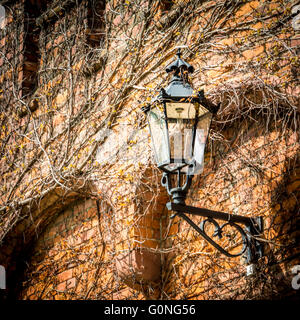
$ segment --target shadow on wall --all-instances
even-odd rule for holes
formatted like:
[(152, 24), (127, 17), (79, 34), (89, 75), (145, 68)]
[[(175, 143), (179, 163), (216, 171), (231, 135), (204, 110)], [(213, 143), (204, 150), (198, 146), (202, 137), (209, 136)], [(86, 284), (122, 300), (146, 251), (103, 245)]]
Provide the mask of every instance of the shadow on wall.
[(291, 286), (292, 277), (291, 270), (293, 266), (300, 264), (299, 255), (299, 187), (300, 183), (299, 160), (297, 153), (299, 146), (297, 134), (291, 130), (284, 135), (274, 129), (264, 133), (265, 124), (258, 122), (250, 123), (246, 122), (239, 124), (239, 128), (226, 128), (224, 135), (226, 143), (214, 143), (214, 152), (213, 162), (205, 167), (203, 175), (194, 180), (188, 199), (191, 205), (242, 215), (257, 216), (263, 216), (265, 228), (263, 236), (265, 243), (265, 255), (257, 265), (258, 272), (252, 277), (245, 277), (245, 267), (238, 260), (222, 257), (200, 239), (194, 238), (194, 234), (187, 226), (180, 234), (181, 241), (180, 245), (189, 246), (189, 252), (186, 256), (183, 263), (175, 262), (177, 272), (182, 292), (172, 293), (176, 298), (219, 299), (278, 299), (289, 298), (298, 293)]
[(133, 209), (130, 214), (126, 214), (130, 228), (130, 231), (126, 234), (127, 240), (122, 248), (121, 247), (116, 256), (116, 271), (121, 280), (128, 286), (142, 292), (146, 299), (156, 299), (160, 296), (162, 275), (166, 257), (164, 250), (168, 243), (168, 226), (169, 217), (166, 205), (169, 199), (165, 189), (160, 185), (161, 174), (156, 168), (148, 167), (143, 173), (142, 179), (137, 187), (135, 194)]
[(281, 182), (278, 183), (276, 188), (272, 191), (271, 202), (272, 207), (268, 216), (265, 220), (265, 237), (267, 240), (265, 247), (265, 257), (256, 278), (250, 282), (257, 297), (272, 299), (299, 299), (299, 290), (292, 287), (292, 280), (295, 275), (292, 272), (293, 267), (300, 265), (300, 207), (299, 203), (300, 195), (300, 165), (299, 158), (295, 158), (285, 161), (284, 170)]

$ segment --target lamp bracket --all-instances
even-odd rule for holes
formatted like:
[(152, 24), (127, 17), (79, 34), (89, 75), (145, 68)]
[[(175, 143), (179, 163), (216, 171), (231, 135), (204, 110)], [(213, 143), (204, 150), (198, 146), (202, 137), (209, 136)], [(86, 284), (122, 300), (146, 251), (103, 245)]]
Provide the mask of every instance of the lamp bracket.
[[(225, 213), (202, 208), (193, 207), (180, 203), (169, 202), (167, 205), (168, 210), (175, 211), (175, 215), (177, 215), (183, 219), (189, 224), (207, 241), (223, 254), (229, 257), (233, 257), (242, 256), (246, 259), (247, 263), (253, 263), (263, 256), (263, 243), (257, 239), (257, 236), (263, 232), (263, 222), (262, 217), (257, 217), (253, 218)], [(241, 236), (242, 246), (241, 250), (236, 253), (231, 253), (216, 242), (208, 235), (205, 226), (211, 223), (215, 228), (214, 237), (222, 238), (225, 227), (233, 228)], [(203, 220), (199, 226), (184, 213), (200, 216), (208, 218)], [(226, 222), (220, 225), (216, 220), (222, 220)], [(244, 225), (244, 230), (240, 225), (240, 224)], [(231, 244), (234, 246), (238, 244)]]
[[(186, 173), (181, 172), (181, 168), (171, 173), (169, 172), (164, 172), (161, 183), (166, 189), (168, 194), (172, 196), (172, 202), (167, 203), (168, 210), (176, 212), (174, 216), (177, 215), (183, 219), (189, 224), (207, 241), (223, 254), (229, 257), (233, 257), (242, 256), (246, 259), (247, 263), (253, 263), (263, 256), (263, 243), (257, 238), (263, 231), (263, 221), (262, 217), (249, 217), (232, 214), (201, 208), (186, 205), (185, 202), (186, 196), (191, 184), (193, 176), (191, 173), (194, 170), (192, 164), (188, 169)], [(231, 228), (240, 235), (242, 243), (242, 249), (238, 252), (234, 254), (222, 247), (209, 236), (206, 231), (206, 226), (210, 224), (215, 227), (213, 237), (222, 238), (225, 228)], [(206, 218), (199, 226), (186, 215), (186, 212), (188, 214), (200, 216)], [(221, 225), (215, 220), (221, 220), (225, 222)], [(233, 242), (232, 246), (237, 246), (237, 244)], [(240, 225), (244, 225), (243, 229)], [(177, 179), (175, 179), (177, 173)], [(185, 175), (185, 181), (183, 178)]]

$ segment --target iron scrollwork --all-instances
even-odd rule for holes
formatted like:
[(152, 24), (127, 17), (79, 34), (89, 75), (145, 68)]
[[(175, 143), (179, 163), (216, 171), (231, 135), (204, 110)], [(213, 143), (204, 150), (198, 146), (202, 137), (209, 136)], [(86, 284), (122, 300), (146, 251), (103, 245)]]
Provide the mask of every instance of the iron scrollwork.
[[(185, 205), (185, 201), (186, 195), (191, 183), (192, 175), (189, 174), (182, 174), (179, 169), (176, 173), (177, 173), (176, 185), (172, 188), (172, 180), (169, 173), (164, 173), (162, 179), (161, 183), (167, 190), (168, 194), (172, 196), (173, 202), (166, 203), (168, 210), (172, 210), (175, 214), (185, 220), (189, 224), (207, 241), (223, 254), (228, 257), (244, 256), (248, 263), (254, 262), (263, 255), (263, 244), (255, 237), (262, 232), (263, 228), (262, 223), (262, 217), (258, 217), (252, 218), (215, 211), (203, 208), (198, 208)], [(233, 228), (240, 235), (242, 243), (242, 247), (240, 251), (236, 253), (230, 253), (227, 249), (222, 247), (207, 234), (205, 226), (211, 223), (215, 228), (213, 236), (222, 239), (225, 227)], [(201, 216), (206, 218), (199, 226), (184, 213)], [(216, 219), (225, 221), (221, 226), (216, 220)], [(246, 228), (244, 229), (238, 224), (243, 224)], [(185, 181), (181, 178), (185, 175)]]
[[(205, 233), (207, 234), (205, 230), (205, 226), (207, 222), (211, 223), (215, 226), (215, 230), (213, 236), (213, 237), (217, 237), (220, 239), (224, 238), (223, 237), (223, 229), (228, 226), (229, 226), (235, 229), (241, 235), (242, 243), (243, 245), (241, 250), (237, 253), (233, 254), (229, 252), (223, 248), (221, 250), (223, 254), (229, 257), (235, 257), (240, 256), (244, 254), (249, 244), (249, 242), (246, 234), (242, 228), (237, 224), (232, 222), (226, 222), (220, 226), (217, 221), (211, 218), (206, 218), (208, 219), (203, 220), (200, 225), (200, 229)], [(215, 241), (214, 243), (214, 247), (219, 246)]]

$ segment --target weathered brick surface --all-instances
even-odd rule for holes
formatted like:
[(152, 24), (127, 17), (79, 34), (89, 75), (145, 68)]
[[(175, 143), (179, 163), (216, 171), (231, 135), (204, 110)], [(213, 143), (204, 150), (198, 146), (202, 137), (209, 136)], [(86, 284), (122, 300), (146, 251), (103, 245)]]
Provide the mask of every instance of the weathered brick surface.
[[(291, 288), (291, 268), (299, 263), (299, 113), (299, 47), (298, 34), (291, 26), (291, 1), (239, 1), (222, 7), (217, 1), (161, 1), (157, 2), (107, 1), (106, 7), (89, 8), (90, 1), (69, 1), (67, 8), (50, 7), (57, 2), (38, 1), (38, 18), (33, 33), (38, 36), (39, 60), (36, 89), (24, 97), (24, 70), (31, 67), (25, 17), (32, 1), (8, 2), (6, 25), (0, 35), (0, 263), (7, 268), (9, 295), (23, 299), (250, 299), (291, 297), (298, 292)], [(173, 58), (175, 46), (184, 43), (189, 46), (183, 57), (198, 70), (191, 79), (196, 89), (204, 89), (207, 96), (215, 102), (221, 102), (221, 108), (213, 124), (205, 158), (206, 162), (203, 174), (195, 177), (188, 198), (189, 204), (246, 216), (264, 216), (265, 257), (259, 261), (257, 276), (246, 279), (244, 260), (224, 258), (178, 218), (171, 219), (165, 205), (170, 199), (160, 185), (161, 175), (153, 164), (150, 151), (150, 139), (140, 107), (149, 101), (167, 81), (163, 69)], [(239, 249), (224, 238), (222, 244), (232, 245), (232, 251)], [(95, 22), (92, 15), (99, 9), (97, 19), (106, 18)], [(95, 31), (103, 30), (104, 19), (106, 36)]]

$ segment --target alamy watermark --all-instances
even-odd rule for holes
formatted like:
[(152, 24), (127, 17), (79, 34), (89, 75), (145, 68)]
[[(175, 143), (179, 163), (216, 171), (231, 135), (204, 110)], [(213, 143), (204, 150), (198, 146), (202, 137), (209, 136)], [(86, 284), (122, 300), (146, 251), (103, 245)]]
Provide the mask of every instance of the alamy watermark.
[[(143, 129), (134, 129), (130, 126), (125, 124), (120, 124), (118, 130), (106, 129), (99, 131), (95, 139), (97, 142), (103, 142), (97, 152), (96, 157), (96, 161), (101, 164), (110, 163), (124, 163), (131, 161), (136, 163), (147, 164), (148, 160), (147, 152), (145, 152), (145, 144), (148, 140), (148, 131)], [(188, 158), (188, 152), (192, 146), (188, 142), (192, 140), (192, 129), (184, 129), (184, 132), (179, 132), (169, 137), (172, 141), (171, 150), (176, 159), (175, 163), (183, 161), (183, 159)], [(205, 130), (197, 129), (196, 134), (196, 139), (194, 149), (194, 160), (193, 175), (201, 174), (203, 170), (203, 160), (206, 138), (204, 131)], [(168, 148), (168, 142), (162, 143), (158, 142), (159, 153), (165, 155), (168, 150), (160, 150), (163, 148)]]
[(0, 289), (6, 289), (6, 272), (4, 266), (0, 265)]
[(293, 17), (292, 22), (292, 27), (295, 29), (293, 30), (299, 31), (300, 29), (300, 5), (297, 5), (292, 8), (292, 14), (297, 14)]
[(4, 29), (6, 20), (5, 9), (1, 4), (0, 7), (0, 30), (3, 29)]
[(291, 284), (293, 289), (298, 290), (300, 287), (300, 265), (295, 265), (291, 270), (292, 274), (296, 275), (292, 278)]

